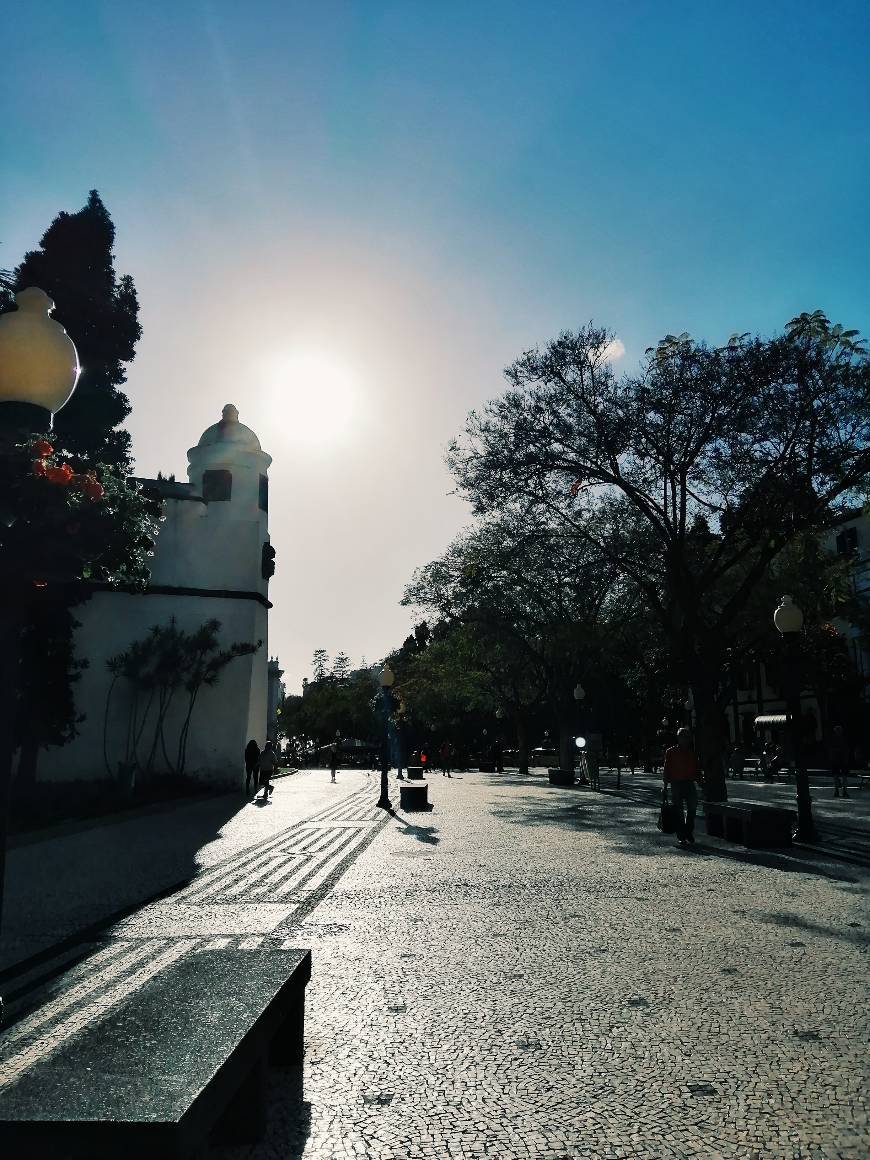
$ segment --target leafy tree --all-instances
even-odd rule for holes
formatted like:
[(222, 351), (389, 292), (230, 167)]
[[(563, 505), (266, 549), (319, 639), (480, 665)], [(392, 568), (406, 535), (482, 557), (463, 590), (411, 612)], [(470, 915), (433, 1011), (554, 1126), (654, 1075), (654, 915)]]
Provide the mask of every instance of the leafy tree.
[(130, 403), (121, 388), (126, 380), (126, 366), (134, 357), (136, 344), (141, 336), (136, 289), (130, 275), (117, 276), (114, 267), (114, 224), (96, 190), (91, 191), (86, 205), (76, 213), (60, 212), (42, 237), (39, 249), (28, 252), (14, 274), (16, 289), (39, 285), (55, 302), (54, 316), (66, 329), (78, 348), (82, 371), (74, 396), (55, 418), (55, 438), (66, 450), (92, 464), (109, 464), (127, 473), (130, 469), (130, 437), (118, 428), (130, 412)]
[(684, 335), (669, 335), (649, 351), (640, 372), (617, 377), (607, 356), (612, 334), (591, 324), (526, 353), (506, 370), (510, 390), (468, 419), (465, 436), (452, 445), (448, 459), (462, 492), (481, 515), (517, 509), (558, 524), (578, 544), (592, 545), (638, 593), (660, 629), (673, 682), (691, 687), (697, 718), (697, 740), (711, 798), (723, 797), (720, 676), (742, 615), (777, 556), (801, 534), (826, 528), (865, 491), (870, 460), (870, 362), (857, 333), (833, 324), (819, 311), (792, 319), (783, 334), (766, 339), (735, 334), (724, 347), (710, 348)]
[(322, 681), (326, 676), (328, 671), (329, 659), (327, 652), (323, 649), (317, 649), (314, 653), (312, 662), (313, 680), (316, 682)]
[[(10, 728), (13, 745), (21, 748), (18, 791), (25, 794), (34, 786), (38, 748), (67, 743), (76, 733), (77, 717), (72, 687), (82, 666), (73, 656), (71, 607), (90, 593), (83, 581), (97, 580), (106, 585), (142, 588), (148, 579), (147, 556), (152, 549), (160, 508), (114, 469), (80, 470), (81, 461), (56, 451), (46, 437), (38, 438), (10, 448), (2, 458), (3, 471), (0, 488), (5, 515), (0, 524), (0, 587), (6, 619), (1, 650), (10, 667), (1, 704), (14, 720)], [(10, 622), (11, 612), (18, 610), (24, 624)]]
[(404, 601), (476, 627), (477, 663), (490, 674), (490, 684), (502, 707), (516, 720), (520, 748), (526, 743), (526, 711), (545, 698), (555, 716), (560, 738), (560, 760), (567, 769), (573, 760), (572, 746), (577, 724), (577, 709), (572, 692), (580, 679), (590, 686), (601, 679), (605, 652), (614, 630), (605, 622), (616, 619), (621, 595), (617, 568), (593, 544), (569, 540), (551, 520), (534, 521), (512, 512), (484, 521), (456, 539), (442, 558), (419, 570), (406, 591)]

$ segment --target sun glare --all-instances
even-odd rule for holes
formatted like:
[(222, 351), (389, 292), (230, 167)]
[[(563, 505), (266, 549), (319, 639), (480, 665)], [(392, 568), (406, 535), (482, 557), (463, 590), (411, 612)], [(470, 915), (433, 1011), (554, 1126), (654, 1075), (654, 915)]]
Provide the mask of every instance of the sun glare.
[(267, 393), (269, 409), (279, 422), (288, 439), (311, 448), (329, 448), (346, 441), (353, 430), (359, 390), (357, 379), (353, 372), (338, 360), (323, 352), (312, 350), (297, 350), (282, 353), (269, 360), (263, 366), (263, 385)]

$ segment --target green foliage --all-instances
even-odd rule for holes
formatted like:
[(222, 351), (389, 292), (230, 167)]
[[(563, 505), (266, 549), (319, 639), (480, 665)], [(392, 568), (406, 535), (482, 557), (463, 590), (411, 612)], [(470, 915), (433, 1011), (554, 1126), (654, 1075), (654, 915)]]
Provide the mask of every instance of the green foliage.
[(4, 459), (3, 498), (4, 518), (0, 523), (0, 580), (26, 585), (67, 584), (90, 578), (114, 585), (145, 586), (148, 578), (147, 557), (152, 552), (161, 507), (142, 495), (138, 485), (108, 466), (88, 471), (82, 459), (56, 451), (45, 436), (16, 446)]
[(127, 396), (119, 389), (127, 379), (125, 365), (133, 359), (141, 331), (135, 286), (130, 275), (117, 276), (114, 267), (114, 225), (96, 190), (91, 191), (86, 205), (76, 213), (60, 212), (42, 237), (39, 249), (27, 253), (14, 275), (16, 289), (39, 285), (55, 302), (54, 316), (66, 329), (78, 348), (82, 372), (73, 398), (55, 417), (55, 432), (58, 442), (89, 463), (110, 465), (125, 473), (130, 470), (130, 439), (127, 432), (117, 429), (131, 411)]
[(782, 551), (805, 534), (817, 535), (830, 527), (866, 490), (870, 460), (870, 361), (856, 333), (830, 324), (821, 311), (794, 319), (784, 334), (764, 339), (735, 334), (724, 347), (712, 349), (686, 335), (667, 335), (649, 354), (640, 373), (617, 377), (607, 356), (612, 334), (591, 324), (526, 353), (507, 369), (508, 392), (468, 419), (465, 438), (452, 444), (448, 460), (463, 493), (481, 516), (522, 511), (528, 519), (557, 527), (578, 547), (591, 545), (616, 568), (626, 593), (630, 588), (657, 625), (666, 664), (676, 681), (691, 684), (708, 765), (715, 769), (718, 732), (717, 686), (728, 650), (739, 646), (753, 598)]
[(317, 649), (314, 653), (312, 662), (313, 678), (315, 682), (322, 681), (326, 676), (328, 671), (329, 659), (327, 652), (323, 649)]

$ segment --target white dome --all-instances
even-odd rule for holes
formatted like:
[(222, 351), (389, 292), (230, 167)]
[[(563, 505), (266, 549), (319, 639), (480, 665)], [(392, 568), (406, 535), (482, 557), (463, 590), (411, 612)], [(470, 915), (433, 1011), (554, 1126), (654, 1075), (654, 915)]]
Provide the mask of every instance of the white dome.
[(199, 440), (198, 447), (204, 447), (222, 444), (230, 444), (239, 450), (257, 452), (262, 451), (258, 437), (250, 428), (240, 423), (238, 419), (238, 410), (234, 405), (230, 404), (223, 407), (222, 419), (205, 430)]

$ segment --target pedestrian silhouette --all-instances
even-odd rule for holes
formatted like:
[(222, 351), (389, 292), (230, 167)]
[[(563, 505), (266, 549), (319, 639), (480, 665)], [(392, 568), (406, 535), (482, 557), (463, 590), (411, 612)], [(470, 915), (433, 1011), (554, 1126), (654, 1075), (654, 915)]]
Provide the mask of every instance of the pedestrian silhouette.
[(255, 794), (258, 787), (258, 781), (260, 750), (256, 740), (251, 739), (248, 743), (245, 749), (244, 754), (246, 777), (246, 785), (245, 790), (246, 794), (250, 793), (252, 781)]

